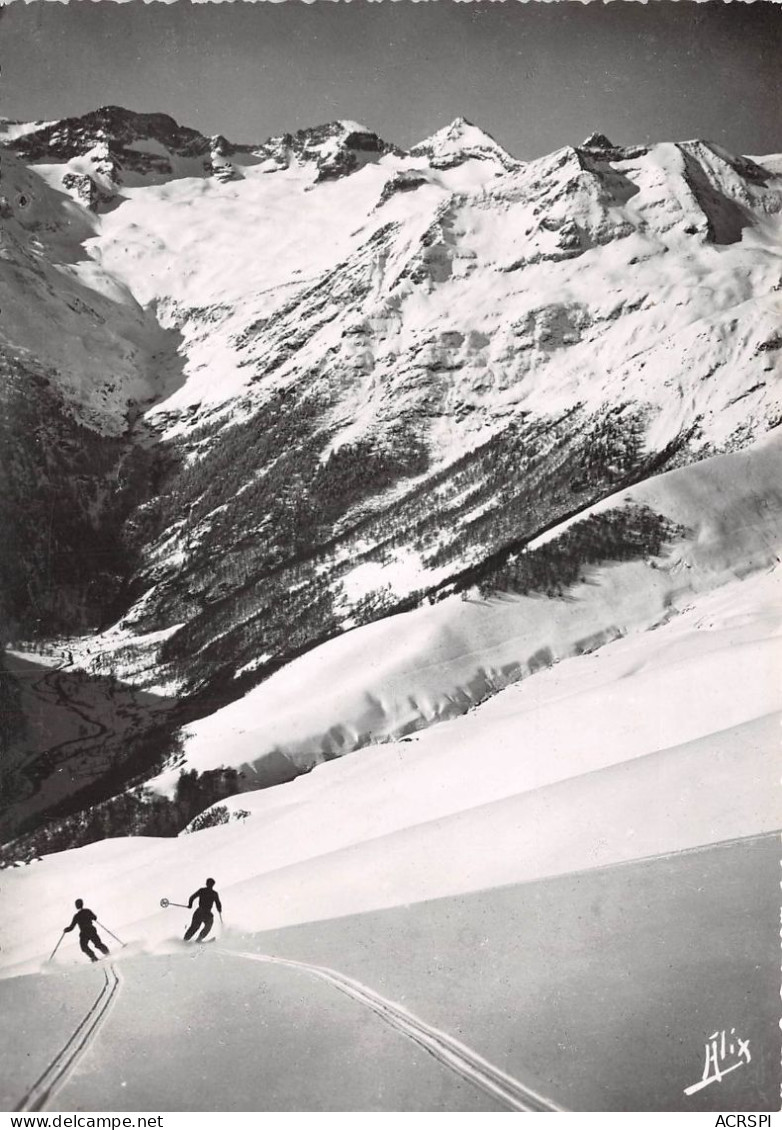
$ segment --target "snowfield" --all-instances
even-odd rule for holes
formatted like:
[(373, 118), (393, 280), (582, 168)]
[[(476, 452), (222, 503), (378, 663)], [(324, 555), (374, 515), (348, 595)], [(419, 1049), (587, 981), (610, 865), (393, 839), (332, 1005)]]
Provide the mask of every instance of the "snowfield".
[[(661, 448), (689, 423), (697, 399), (704, 435), (717, 444), (730, 440), (749, 408), (762, 412), (771, 391), (765, 384), (778, 359), (755, 349), (779, 324), (779, 203), (773, 187), (748, 189), (722, 151), (698, 141), (662, 145), (609, 163), (598, 153), (591, 165), (570, 148), (525, 166), (511, 160), (482, 130), (458, 122), (404, 156), (391, 154), (334, 183), (314, 184), (314, 169), (300, 164), (270, 176), (256, 165), (228, 184), (200, 177), (125, 189), (122, 206), (101, 217), (96, 236), (84, 244), (102, 272), (121, 280), (142, 307), (156, 307), (163, 325), (181, 331), (186, 378), (172, 396), (162, 397), (151, 413), (172, 414), (194, 406), (201, 412), (258, 391), (251, 388), (254, 364), (263, 364), (263, 345), (241, 344), (252, 328), (332, 272), (371, 279), (368, 297), (314, 329), (312, 342), (274, 379), (284, 382), (332, 349), (355, 377), (383, 371), (384, 381), (358, 379), (345, 412), (352, 439), (417, 395), (409, 386), (408, 366), (437, 362), (449, 333), (465, 339), (457, 360), (462, 375), (451, 408), (479, 403), (491, 418), (521, 408), (550, 414), (580, 398), (596, 408), (623, 388), (655, 405), (658, 415), (650, 440)], [(726, 235), (688, 180), (692, 161), (704, 163), (732, 226)], [(452, 457), (476, 439), (469, 416), (454, 429), (446, 411), (432, 436), (440, 453)], [(414, 174), (422, 179), (414, 191), (394, 192), (380, 205), (385, 189)], [(412, 287), (405, 281), (417, 264), (438, 286)], [(704, 234), (717, 224), (718, 243), (693, 244), (692, 232)], [(757, 372), (749, 406), (743, 402), (749, 369)], [(372, 328), (372, 341), (350, 337), (360, 325)], [(740, 209), (766, 210), (750, 225)], [(524, 380), (532, 362), (546, 379)], [(719, 370), (719, 379), (703, 385), (700, 374)], [(547, 223), (539, 225), (540, 200), (546, 200)], [(435, 238), (433, 249), (422, 253), (421, 241)]]

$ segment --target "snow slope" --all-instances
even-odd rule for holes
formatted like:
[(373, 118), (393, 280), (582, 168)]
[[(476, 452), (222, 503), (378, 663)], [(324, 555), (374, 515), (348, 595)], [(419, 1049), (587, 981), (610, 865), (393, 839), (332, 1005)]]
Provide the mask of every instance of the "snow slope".
[[(175, 324), (184, 335), (187, 383), (155, 411), (175, 413), (248, 395), (253, 402), (332, 354), (329, 372), (343, 370), (341, 415), (367, 430), (434, 395), (444, 417), (430, 431), (436, 454), (455, 456), (505, 415), (524, 409), (548, 414), (580, 400), (593, 408), (621, 396), (653, 405), (658, 414), (650, 442), (663, 447), (698, 415), (703, 440), (729, 442), (748, 415), (777, 404), (768, 372), (777, 372), (777, 353), (763, 348), (779, 319), (779, 184), (775, 174), (699, 141), (628, 150), (565, 149), (525, 166), (511, 160), (487, 135), (460, 120), (406, 154), (390, 153), (338, 180), (316, 184), (316, 165), (298, 162), (269, 176), (257, 165), (229, 184), (201, 177), (123, 190), (123, 205), (104, 216), (88, 252), (146, 305), (154, 302), (165, 325)], [(275, 354), (255, 327), (292, 308), (312, 329), (310, 340), (257, 389), (252, 378), (266, 369)], [(335, 275), (329, 318), (308, 306), (311, 284)], [(443, 389), (442, 371), (459, 376), (455, 388)]]
[[(0, 1102), (24, 1110), (526, 1110), (773, 1110), (778, 1096), (776, 912), (766, 895), (778, 885), (777, 838), (766, 836), (617, 866), (252, 935), (224, 929), (215, 947), (176, 947), (177, 952), (140, 955), (132, 945), (96, 968), (69, 952), (42, 974), (0, 979), (0, 1005), (8, 1021), (0, 1042), (3, 1074)], [(701, 1074), (703, 1043), (727, 1015), (750, 1045), (751, 1059), (719, 1083), (687, 1097), (684, 1090)], [(173, 932), (187, 913), (172, 908)]]
[(4, 315), (0, 346), (32, 373), (45, 375), (61, 393), (76, 418), (105, 435), (119, 435), (126, 429), (128, 411), (178, 383), (180, 367), (177, 351), (179, 335), (161, 327), (153, 312), (142, 308), (126, 285), (85, 256), (84, 243), (93, 235), (95, 218), (51, 187), (12, 152), (3, 151), (3, 229), (0, 244), (0, 298)]

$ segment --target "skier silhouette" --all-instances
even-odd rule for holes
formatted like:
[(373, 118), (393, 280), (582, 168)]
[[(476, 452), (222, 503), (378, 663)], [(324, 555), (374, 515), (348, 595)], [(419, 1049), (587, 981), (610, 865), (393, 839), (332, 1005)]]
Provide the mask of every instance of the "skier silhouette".
[(198, 898), (198, 904), (189, 927), (184, 936), (184, 940), (190, 940), (201, 925), (201, 932), (196, 940), (203, 941), (209, 933), (213, 925), (214, 919), (211, 907), (216, 906), (218, 912), (222, 913), (222, 906), (218, 895), (214, 889), (215, 879), (208, 878), (205, 885), (191, 896), (188, 903), (188, 908), (192, 907), (194, 901)]
[(77, 911), (72, 920), (71, 924), (65, 928), (64, 932), (69, 932), (78, 926), (79, 932), (79, 941), (81, 950), (89, 957), (92, 962), (96, 962), (98, 958), (89, 947), (91, 943), (106, 956), (110, 951), (98, 935), (94, 925), (98, 918), (91, 909), (84, 908), (83, 899), (76, 899), (75, 904)]

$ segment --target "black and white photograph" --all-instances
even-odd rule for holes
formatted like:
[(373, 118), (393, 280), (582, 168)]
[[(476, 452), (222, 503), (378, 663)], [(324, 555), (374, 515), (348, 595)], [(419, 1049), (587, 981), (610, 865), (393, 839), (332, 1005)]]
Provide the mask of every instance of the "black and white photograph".
[(781, 1095), (782, 561), (782, 5), (764, 1), (253, 0), (13, 0), (0, 6), (0, 870), (0, 1107), (13, 1127), (104, 1124), (23, 1120), (19, 1115), (135, 1112), (125, 1126), (185, 1130), (174, 1114), (260, 1112), (645, 1112), (752, 1113), (768, 1128)]

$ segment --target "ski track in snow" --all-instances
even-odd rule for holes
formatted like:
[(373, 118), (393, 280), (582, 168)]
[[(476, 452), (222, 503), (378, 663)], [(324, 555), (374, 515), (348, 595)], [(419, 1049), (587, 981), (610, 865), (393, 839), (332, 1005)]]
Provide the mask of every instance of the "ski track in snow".
[[(436, 1060), (511, 1110), (526, 1112), (551, 1112), (565, 1109), (531, 1089), (454, 1037), (424, 1021), (395, 1002), (389, 1000), (362, 983), (330, 968), (273, 956), (226, 949), (224, 953), (237, 958), (282, 966), (304, 972), (327, 983), (340, 992), (368, 1008), (386, 1024), (422, 1048)], [(82, 1057), (91, 1046), (108, 1016), (121, 988), (122, 980), (113, 962), (103, 967), (104, 982), (95, 1000), (61, 1049), (15, 1107), (18, 1112), (41, 1112), (70, 1077)]]
[(16, 1111), (41, 1111), (67, 1080), (84, 1053), (89, 1048), (107, 1017), (121, 987), (121, 977), (112, 963), (103, 968), (104, 983), (95, 1001), (59, 1052), (24, 1096), (17, 1107)]
[(487, 1060), (460, 1041), (422, 1020), (396, 1003), (388, 1000), (361, 983), (332, 969), (292, 960), (240, 951), (224, 950), (228, 955), (258, 962), (275, 964), (301, 970), (328, 983), (341, 992), (369, 1008), (386, 1023), (423, 1048), (438, 1061), (502, 1103), (510, 1110), (528, 1112), (550, 1112), (563, 1110)]

